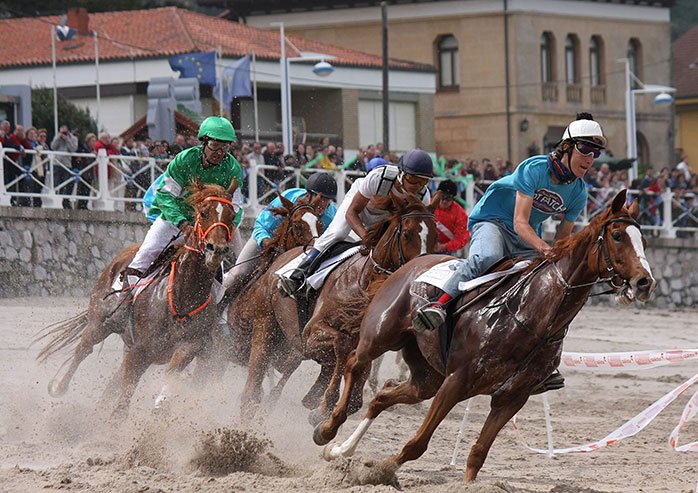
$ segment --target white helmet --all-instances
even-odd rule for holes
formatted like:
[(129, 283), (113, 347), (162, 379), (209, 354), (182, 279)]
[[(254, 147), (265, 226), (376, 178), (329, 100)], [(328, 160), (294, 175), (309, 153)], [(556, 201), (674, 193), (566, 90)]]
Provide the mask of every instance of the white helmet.
[(568, 139), (581, 140), (587, 139), (590, 141), (605, 147), (607, 143), (607, 139), (604, 137), (602, 129), (599, 123), (593, 120), (587, 119), (579, 119), (570, 123), (565, 130), (562, 137), (563, 141)]

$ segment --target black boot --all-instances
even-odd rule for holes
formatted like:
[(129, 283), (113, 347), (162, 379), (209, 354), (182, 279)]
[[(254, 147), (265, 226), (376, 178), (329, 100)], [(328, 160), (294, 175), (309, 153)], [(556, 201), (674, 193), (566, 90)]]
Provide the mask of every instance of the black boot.
[(556, 369), (553, 373), (546, 378), (547, 379), (533, 389), (530, 395), (534, 395), (544, 393), (551, 390), (558, 390), (564, 387), (564, 383), (565, 379), (561, 374), (559, 370)]
[(277, 287), (282, 296), (289, 297), (294, 295), (301, 290), (305, 284), (307, 277), (313, 273), (316, 262), (316, 260), (321, 256), (318, 254), (312, 257), (308, 255), (288, 277), (280, 275)]

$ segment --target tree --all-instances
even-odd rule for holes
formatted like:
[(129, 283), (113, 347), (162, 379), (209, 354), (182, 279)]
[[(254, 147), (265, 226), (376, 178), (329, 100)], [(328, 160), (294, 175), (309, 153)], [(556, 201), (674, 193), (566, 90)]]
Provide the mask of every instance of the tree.
[[(97, 124), (88, 111), (78, 107), (62, 95), (58, 94), (58, 107), (59, 125), (66, 125), (72, 129), (77, 129), (83, 137), (90, 132), (97, 133)], [(32, 117), (33, 125), (38, 128), (45, 128), (48, 132), (50, 141), (54, 138), (53, 91), (49, 88), (32, 89)]]

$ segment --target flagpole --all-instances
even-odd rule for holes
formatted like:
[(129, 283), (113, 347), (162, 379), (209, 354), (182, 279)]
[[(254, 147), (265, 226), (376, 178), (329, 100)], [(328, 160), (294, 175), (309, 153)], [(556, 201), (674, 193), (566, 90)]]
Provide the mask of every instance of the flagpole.
[(54, 124), (54, 136), (58, 136), (58, 116), (57, 93), (56, 70), (56, 48), (55, 43), (56, 33), (56, 29), (54, 25), (51, 25), (51, 35), (52, 57), (53, 81), (53, 102)]
[(219, 91), (219, 108), (220, 116), (223, 116), (223, 78), (222, 55), (222, 49), (221, 45), (218, 45), (217, 52), (218, 63), (217, 64), (218, 81)]
[(255, 51), (252, 51), (253, 73), (253, 98), (254, 114), (255, 136), (255, 142), (259, 142), (258, 110), (257, 88), (256, 73), (256, 55)]
[(96, 83), (96, 97), (97, 105), (96, 118), (97, 128), (98, 134), (101, 129), (100, 123), (101, 101), (100, 89), (99, 70), (99, 49), (98, 36), (96, 32), (97, 31), (93, 31), (95, 56)]

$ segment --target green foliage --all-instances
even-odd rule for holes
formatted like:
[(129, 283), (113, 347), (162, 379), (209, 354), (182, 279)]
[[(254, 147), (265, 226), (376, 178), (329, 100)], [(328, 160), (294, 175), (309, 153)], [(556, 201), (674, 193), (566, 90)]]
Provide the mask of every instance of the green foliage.
[[(58, 94), (58, 107), (59, 125), (67, 125), (72, 129), (78, 129), (82, 138), (89, 132), (97, 133), (97, 124), (90, 114), (89, 110), (84, 110), (78, 107), (62, 95)], [(32, 89), (32, 117), (33, 125), (37, 128), (44, 128), (48, 131), (49, 141), (53, 139), (54, 133), (53, 102), (53, 91), (49, 88)]]
[(698, 24), (698, 3), (694, 0), (677, 0), (674, 6), (671, 10), (671, 18), (672, 40), (675, 40), (680, 37), (697, 24)]

